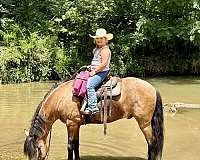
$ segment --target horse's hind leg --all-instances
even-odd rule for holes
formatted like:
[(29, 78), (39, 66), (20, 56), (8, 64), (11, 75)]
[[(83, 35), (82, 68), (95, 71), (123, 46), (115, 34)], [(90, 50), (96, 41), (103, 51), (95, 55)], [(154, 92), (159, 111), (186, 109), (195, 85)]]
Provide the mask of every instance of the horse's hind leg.
[(153, 134), (152, 130), (153, 132), (151, 125), (149, 125), (145, 127), (141, 127), (140, 125), (140, 128), (144, 135), (148, 145), (148, 155), (151, 154), (151, 156), (148, 156), (148, 160), (159, 160), (161, 159), (156, 159), (155, 156), (154, 154), (153, 156), (151, 152), (150, 154), (151, 150), (150, 152), (151, 148), (150, 150), (151, 147), (150, 147), (152, 144), (153, 138)]
[(73, 160), (73, 153), (74, 151), (75, 159), (76, 160), (80, 160), (79, 151), (79, 133), (80, 125), (77, 123), (70, 120), (68, 120), (67, 123), (68, 139), (68, 160)]
[(140, 128), (143, 133), (148, 144), (149, 146), (152, 142), (152, 129), (150, 125), (144, 128)]
[[(152, 129), (152, 124), (150, 123), (147, 125), (143, 125), (143, 123), (139, 123), (139, 120), (138, 122), (139, 126), (144, 135), (148, 145), (148, 160), (161, 160), (162, 154), (162, 148), (163, 140), (162, 138), (158, 138), (156, 134), (159, 134), (154, 132), (156, 131)], [(158, 132), (160, 131), (158, 130), (157, 130)]]
[(163, 145), (164, 141), (164, 121), (163, 114), (162, 101), (159, 93), (157, 92), (156, 106), (152, 117), (151, 120), (146, 120), (148, 119), (147, 116), (145, 121), (144, 117), (140, 119), (138, 118), (136, 118), (137, 121), (142, 131), (143, 132), (148, 144), (148, 160), (161, 160), (162, 156)]
[(159, 92), (156, 92), (156, 104), (153, 116), (151, 120), (152, 136), (152, 141), (148, 146), (148, 160), (161, 160), (162, 157), (162, 153), (164, 141), (164, 120), (163, 113), (162, 100), (160, 95)]

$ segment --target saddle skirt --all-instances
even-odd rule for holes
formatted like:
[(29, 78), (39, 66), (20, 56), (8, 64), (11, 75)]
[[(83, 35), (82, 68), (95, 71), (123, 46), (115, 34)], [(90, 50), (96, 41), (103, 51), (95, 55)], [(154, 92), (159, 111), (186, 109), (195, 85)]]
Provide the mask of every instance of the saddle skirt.
[(119, 77), (110, 77), (110, 79), (106, 81), (103, 82), (102, 85), (101, 85), (98, 87), (96, 92), (97, 98), (98, 99), (100, 98), (102, 94), (104, 94), (105, 89), (106, 87), (107, 93), (106, 92), (107, 96), (112, 97), (119, 96), (121, 93), (121, 81)]

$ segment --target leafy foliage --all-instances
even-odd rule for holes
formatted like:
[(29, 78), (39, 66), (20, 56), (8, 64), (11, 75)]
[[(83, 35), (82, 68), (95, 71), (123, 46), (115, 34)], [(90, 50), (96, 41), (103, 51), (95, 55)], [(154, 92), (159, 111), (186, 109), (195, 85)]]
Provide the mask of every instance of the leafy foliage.
[(115, 35), (110, 45), (112, 52), (112, 61), (111, 68), (114, 75), (127, 76), (138, 76), (168, 74), (200, 74), (200, 2), (196, 0), (190, 0), (186, 1), (182, 0), (167, 0), (163, 1), (157, 0), (109, 0), (105, 1), (89, 0), (81, 0), (77, 1), (65, 0), (28, 0), (24, 1), (16, 0), (0, 0), (0, 77), (1, 83), (34, 81), (52, 79), (59, 79), (72, 74), (81, 66), (90, 63), (94, 46), (93, 40), (89, 36), (89, 34), (95, 34), (96, 29), (100, 27), (104, 28)]
[[(26, 82), (31, 81), (46, 80), (51, 78), (51, 76), (54, 76), (53, 73), (55, 74), (59, 71), (59, 66), (61, 62), (65, 59), (65, 54), (63, 49), (55, 45), (56, 40), (55, 37), (46, 36), (42, 36), (35, 32), (29, 33), (29, 36), (25, 37), (22, 30), (17, 25), (13, 25), (14, 30), (2, 32), (3, 34), (3, 45), (0, 49), (0, 77), (1, 83), (14, 82)], [(61, 76), (62, 72), (58, 72), (60, 73), (55, 76)]]

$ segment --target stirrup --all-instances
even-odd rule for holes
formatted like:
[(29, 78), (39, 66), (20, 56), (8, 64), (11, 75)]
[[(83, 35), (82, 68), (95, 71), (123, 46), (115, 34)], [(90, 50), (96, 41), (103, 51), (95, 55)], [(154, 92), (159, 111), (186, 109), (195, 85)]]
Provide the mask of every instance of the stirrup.
[(84, 97), (81, 107), (80, 112), (83, 113), (84, 113), (85, 110), (87, 105), (87, 97)]
[(94, 115), (98, 113), (99, 111), (100, 113), (99, 109), (97, 110), (91, 111), (88, 109), (87, 109), (82, 113), (85, 115)]

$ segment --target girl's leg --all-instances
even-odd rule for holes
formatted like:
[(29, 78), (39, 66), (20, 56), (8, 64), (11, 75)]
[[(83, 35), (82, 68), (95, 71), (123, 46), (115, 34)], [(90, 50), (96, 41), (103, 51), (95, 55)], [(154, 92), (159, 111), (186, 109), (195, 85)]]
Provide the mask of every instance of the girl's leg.
[(99, 73), (98, 73), (92, 77), (89, 78), (87, 83), (87, 87), (88, 101), (88, 106), (87, 110), (92, 111), (90, 112), (95, 112), (99, 110), (97, 106), (97, 99), (95, 89), (106, 77), (108, 73), (108, 71), (104, 71)]

